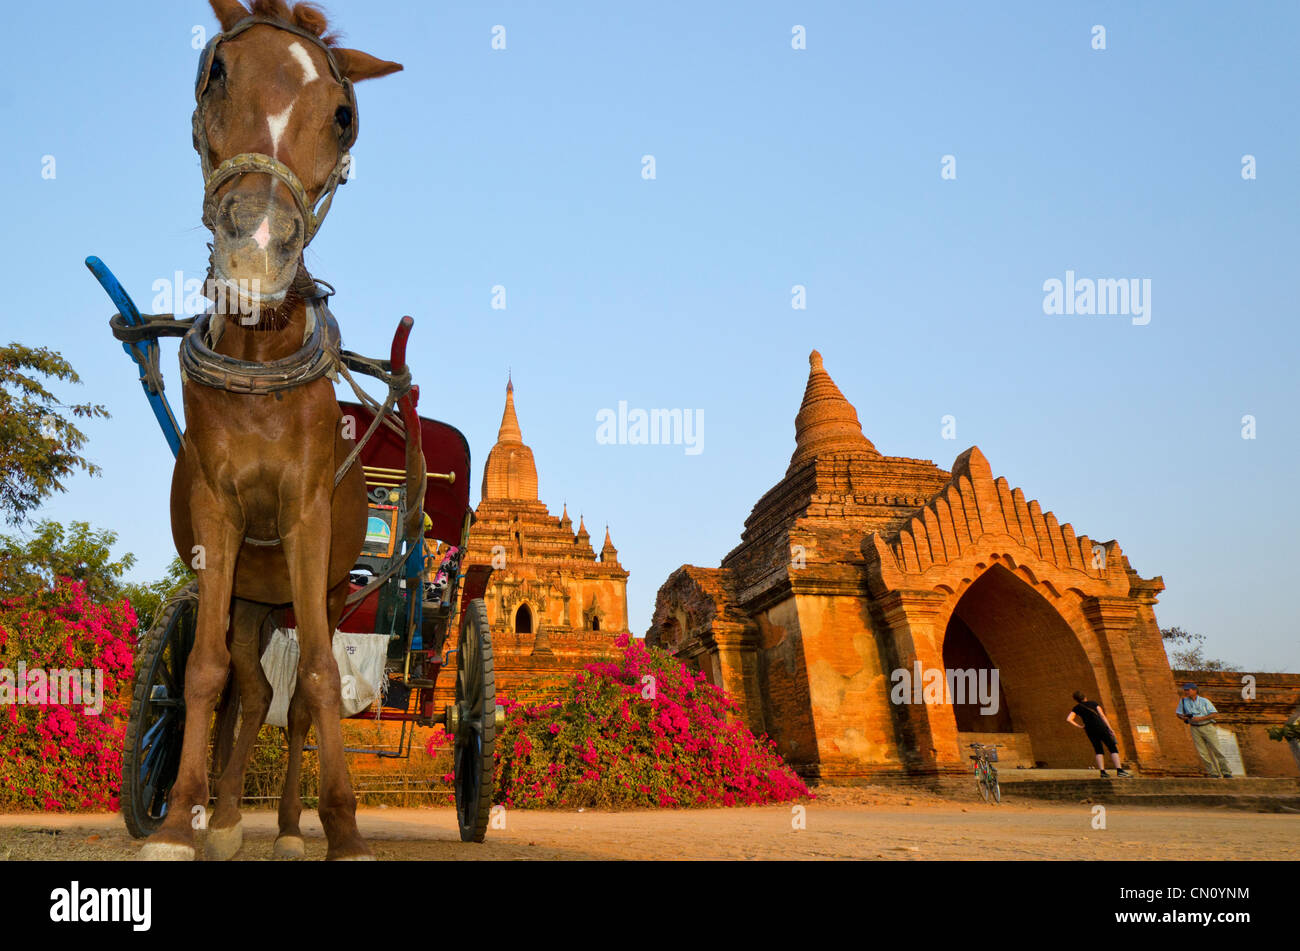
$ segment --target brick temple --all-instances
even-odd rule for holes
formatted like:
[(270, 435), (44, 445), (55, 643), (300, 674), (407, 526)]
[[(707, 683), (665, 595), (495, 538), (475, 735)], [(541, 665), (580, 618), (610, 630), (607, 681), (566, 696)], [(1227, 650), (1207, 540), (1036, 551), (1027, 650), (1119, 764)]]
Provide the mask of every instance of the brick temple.
[(485, 598), (491, 629), (498, 692), (519, 699), (538, 696), (551, 688), (569, 682), (586, 664), (619, 654), (612, 644), (617, 636), (628, 631), (626, 582), (629, 574), (621, 565), (607, 526), (601, 550), (597, 553), (581, 517), (576, 533), (565, 505), (557, 518), (539, 498), (538, 472), (532, 450), (523, 441), (510, 381), (497, 440), (484, 464), (481, 497), (470, 534), (466, 564), (489, 564), (494, 568)]
[[(1087, 767), (1093, 754), (1083, 734), (1065, 722), (1076, 689), (1102, 702), (1112, 720), (1124, 760), (1150, 775), (1197, 775), (1201, 770), (1186, 727), (1173, 716), (1178, 697), (1154, 612), (1163, 580), (1138, 574), (1116, 541), (1095, 542), (994, 474), (978, 447), (961, 452), (948, 471), (927, 460), (883, 455), (864, 434), (855, 409), (836, 386), (814, 350), (802, 405), (795, 419), (795, 447), (785, 476), (753, 506), (738, 544), (715, 569), (683, 565), (661, 585), (647, 639), (695, 665), (738, 702), (751, 729), (771, 735), (785, 759), (807, 776), (845, 781), (966, 772), (967, 742), (1000, 742), (1005, 766)], [(996, 705), (939, 689), (933, 697), (896, 689), (902, 675), (948, 670), (998, 672)]]

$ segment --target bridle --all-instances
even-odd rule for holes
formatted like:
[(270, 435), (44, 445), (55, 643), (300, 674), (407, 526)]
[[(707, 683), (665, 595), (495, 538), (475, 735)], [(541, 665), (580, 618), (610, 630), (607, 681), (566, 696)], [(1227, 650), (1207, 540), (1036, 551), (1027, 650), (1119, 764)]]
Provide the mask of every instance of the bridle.
[[(338, 186), (346, 182), (351, 159), (349, 149), (356, 142), (358, 127), (358, 112), (353, 84), (342, 73), (331, 49), (316, 35), (299, 27), (266, 17), (251, 16), (240, 21), (229, 30), (215, 35), (205, 47), (200, 59), (195, 85), (196, 106), (192, 119), (194, 148), (199, 152), (205, 184), (203, 211), (203, 224), (215, 232), (216, 193), (226, 182), (240, 175), (252, 173), (267, 174), (279, 180), (290, 192), (302, 218), (304, 227), (304, 247), (311, 241), (327, 214)], [(332, 77), (342, 88), (353, 119), (340, 139), (339, 155), (316, 201), (312, 203), (299, 177), (285, 164), (272, 156), (261, 153), (240, 153), (224, 161), (214, 169), (210, 165), (208, 140), (206, 131), (204, 98), (219, 44), (256, 25), (267, 25), (293, 34), (311, 43), (324, 52)]]

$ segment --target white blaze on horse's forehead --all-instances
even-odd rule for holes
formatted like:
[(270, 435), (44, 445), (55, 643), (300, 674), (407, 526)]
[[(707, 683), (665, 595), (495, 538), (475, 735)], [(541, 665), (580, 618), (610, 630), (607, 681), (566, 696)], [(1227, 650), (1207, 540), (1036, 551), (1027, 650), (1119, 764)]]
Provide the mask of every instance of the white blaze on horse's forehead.
[[(309, 84), (319, 78), (319, 73), (310, 55), (301, 43), (295, 41), (289, 45), (288, 50), (291, 55), (302, 68), (304, 76), (304, 85)], [(267, 117), (268, 126), (272, 140), (273, 156), (278, 158), (278, 146), (293, 110), (293, 101), (281, 112)]]
[(319, 78), (319, 74), (308, 52), (300, 43), (295, 41), (289, 45), (289, 51), (302, 67), (304, 74), (304, 85)]
[(272, 141), (273, 151), (273, 156), (278, 158), (278, 147), (280, 139), (286, 128), (293, 109), (293, 102), (277, 115), (267, 115), (267, 122)]

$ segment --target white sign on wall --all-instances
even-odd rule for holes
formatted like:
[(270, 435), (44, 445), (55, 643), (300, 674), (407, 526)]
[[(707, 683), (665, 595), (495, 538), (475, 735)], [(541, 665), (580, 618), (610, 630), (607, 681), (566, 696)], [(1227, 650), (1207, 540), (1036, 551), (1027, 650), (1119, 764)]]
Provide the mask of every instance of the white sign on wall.
[(1216, 726), (1220, 747), (1228, 763), (1232, 776), (1245, 776), (1246, 772), (1242, 760), (1236, 736), (1233, 732), (1220, 726)]

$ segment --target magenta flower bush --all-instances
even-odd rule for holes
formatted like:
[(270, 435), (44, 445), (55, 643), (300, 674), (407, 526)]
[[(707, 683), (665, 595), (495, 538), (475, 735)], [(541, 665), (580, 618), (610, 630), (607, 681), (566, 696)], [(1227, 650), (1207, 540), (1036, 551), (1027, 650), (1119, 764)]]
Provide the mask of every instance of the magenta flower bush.
[(96, 716), (80, 705), (54, 703), (0, 704), (0, 810), (38, 809), (47, 811), (119, 809), (123, 739), (128, 708), (127, 693), (133, 674), (133, 639), (137, 618), (127, 601), (98, 605), (87, 598), (84, 583), (62, 578), (51, 588), (0, 601), (0, 666), (16, 675), (22, 662), (28, 671), (102, 669), (102, 708)]
[[(531, 706), (498, 697), (506, 711), (506, 726), (496, 740), (497, 773), (495, 801), (512, 808), (736, 806), (780, 802), (811, 797), (808, 788), (783, 761), (767, 736), (757, 737), (735, 716), (737, 706), (702, 675), (667, 654), (624, 635), (617, 643), (624, 653), (620, 660), (589, 665), (561, 695)], [(442, 739), (439, 733), (430, 741), (431, 755)]]

